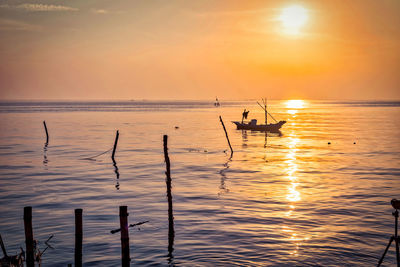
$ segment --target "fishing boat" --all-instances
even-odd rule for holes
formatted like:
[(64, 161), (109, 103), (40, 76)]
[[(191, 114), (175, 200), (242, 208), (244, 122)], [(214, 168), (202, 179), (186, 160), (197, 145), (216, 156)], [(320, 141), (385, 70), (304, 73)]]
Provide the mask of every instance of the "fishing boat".
[(285, 121), (280, 121), (276, 123), (264, 124), (257, 124), (257, 120), (256, 119), (252, 119), (251, 121), (247, 123), (243, 123), (236, 121), (232, 121), (237, 127), (237, 129), (247, 130), (260, 131), (276, 132), (279, 131), (282, 126), (283, 125), (287, 122)]
[[(263, 107), (258, 101), (257, 104), (264, 110), (265, 114), (265, 124), (257, 124), (257, 120), (253, 119), (248, 122), (244, 121), (244, 119), (248, 119), (247, 118), (249, 111), (244, 110), (242, 114), (242, 121), (232, 121), (237, 127), (237, 129), (246, 130), (258, 131), (271, 132), (278, 132), (282, 126), (287, 122), (282, 120), (278, 122), (267, 110), (267, 101), (263, 99)], [(269, 123), (268, 125), (268, 115), (276, 122), (274, 123)]]
[(218, 98), (216, 96), (216, 99), (214, 105), (215, 107), (219, 107), (220, 105)]

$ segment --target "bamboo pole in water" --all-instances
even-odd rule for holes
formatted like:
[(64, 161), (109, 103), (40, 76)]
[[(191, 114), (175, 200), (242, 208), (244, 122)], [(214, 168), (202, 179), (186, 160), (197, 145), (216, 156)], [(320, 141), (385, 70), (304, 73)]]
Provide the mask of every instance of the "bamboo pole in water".
[(169, 224), (168, 239), (168, 256), (172, 258), (172, 256), (174, 241), (175, 232), (174, 231), (174, 222), (173, 211), (172, 196), (171, 183), (172, 181), (170, 173), (170, 160), (168, 154), (168, 136), (164, 134), (163, 139), (164, 154), (166, 165), (166, 183), (167, 189), (168, 211), (168, 220)]
[(220, 121), (223, 127), (226, 137), (226, 138), (228, 142), (229, 148), (230, 146), (231, 154), (231, 158), (233, 154), (233, 151), (228, 135), (223, 121), (221, 116), (219, 116)]
[(130, 266), (130, 258), (129, 239), (128, 222), (128, 218), (127, 206), (120, 206), (119, 209), (120, 209), (119, 213), (120, 219), (121, 239), (121, 247), (122, 265), (123, 267)]
[(114, 157), (115, 155), (116, 150), (119, 137), (119, 132), (117, 129), (116, 136), (113, 149), (112, 154), (112, 160), (115, 161)]
[(27, 267), (34, 267), (34, 242), (33, 238), (32, 219), (32, 208), (33, 207), (29, 206), (28, 207), (24, 207), (24, 221), (26, 249), (26, 259)]
[(46, 139), (46, 143), (47, 145), (49, 141), (49, 137), (46, 123), (47, 122), (43, 121), (44, 129), (45, 127)]
[(75, 209), (75, 267), (81, 267), (82, 265), (82, 243), (83, 235), (82, 218), (82, 214), (83, 210), (81, 209)]

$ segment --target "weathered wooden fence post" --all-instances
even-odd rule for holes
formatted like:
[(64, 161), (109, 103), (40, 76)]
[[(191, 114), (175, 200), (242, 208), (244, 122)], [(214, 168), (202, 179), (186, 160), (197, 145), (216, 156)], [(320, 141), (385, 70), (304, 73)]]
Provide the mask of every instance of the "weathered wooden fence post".
[(75, 209), (75, 267), (81, 267), (82, 265), (82, 245), (83, 235), (82, 216), (83, 210), (81, 209)]
[(115, 161), (115, 154), (116, 150), (119, 137), (119, 132), (117, 129), (116, 136), (113, 148), (112, 155), (112, 160)]
[(46, 144), (50, 143), (49, 142), (49, 137), (46, 123), (47, 122), (43, 121), (44, 129), (45, 127), (46, 139)]
[(119, 213), (120, 219), (121, 239), (121, 247), (122, 261), (122, 265), (123, 267), (128, 266), (130, 266), (130, 258), (129, 239), (128, 220), (127, 216), (128, 218), (127, 206), (120, 206), (119, 209), (120, 209)]
[(25, 232), (26, 252), (26, 261), (27, 267), (34, 267), (34, 242), (33, 238), (32, 219), (32, 208), (33, 207), (29, 206), (28, 207), (24, 207), (24, 224)]
[(163, 139), (164, 154), (166, 165), (166, 183), (167, 189), (168, 211), (168, 220), (169, 224), (168, 239), (168, 255), (171, 259), (172, 255), (174, 242), (175, 231), (174, 230), (174, 222), (173, 211), (172, 196), (171, 183), (172, 181), (170, 173), (170, 160), (168, 154), (168, 136), (164, 134)]
[(221, 116), (219, 116), (220, 121), (223, 127), (226, 137), (227, 141), (231, 151), (231, 158), (233, 155), (233, 151), (228, 135), (223, 121)]

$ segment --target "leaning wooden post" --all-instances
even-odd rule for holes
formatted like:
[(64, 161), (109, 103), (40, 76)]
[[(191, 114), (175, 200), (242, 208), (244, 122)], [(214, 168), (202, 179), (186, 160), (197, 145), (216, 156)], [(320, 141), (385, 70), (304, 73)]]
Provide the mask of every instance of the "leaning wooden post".
[(75, 209), (75, 267), (81, 267), (82, 265), (82, 243), (83, 235), (82, 216), (83, 210), (81, 209)]
[(233, 151), (228, 135), (223, 121), (221, 116), (219, 116), (220, 121), (223, 127), (226, 137), (226, 138), (228, 142), (229, 148), (230, 146), (231, 154), (231, 158), (233, 154)]
[(0, 245), (3, 252), (4, 258), (7, 258), (8, 257), (5, 246), (2, 239), (1, 234), (0, 235)]
[(48, 130), (47, 129), (46, 123), (47, 122), (43, 121), (44, 129), (45, 127), (46, 137), (46, 144), (48, 144), (49, 140)]
[(28, 206), (29, 207), (24, 207), (24, 221), (26, 249), (26, 259), (27, 267), (34, 267), (34, 242), (33, 238), (32, 219), (32, 207)]
[(120, 215), (120, 219), (121, 239), (121, 245), (122, 261), (122, 265), (123, 267), (128, 266), (130, 266), (130, 256), (129, 241), (128, 220), (127, 216), (128, 218), (127, 206), (120, 206), (119, 217)]
[(112, 160), (115, 161), (114, 157), (115, 155), (116, 150), (119, 136), (119, 132), (117, 129), (116, 136), (113, 149), (112, 154)]
[(171, 185), (170, 164), (170, 160), (168, 154), (168, 145), (167, 147), (168, 136), (164, 134), (163, 138), (164, 154), (166, 165), (166, 184), (167, 188), (168, 210), (168, 220), (169, 224), (168, 241), (168, 249), (169, 257), (171, 257), (172, 256), (174, 240), (175, 233), (174, 230), (174, 219), (173, 215), (172, 194)]

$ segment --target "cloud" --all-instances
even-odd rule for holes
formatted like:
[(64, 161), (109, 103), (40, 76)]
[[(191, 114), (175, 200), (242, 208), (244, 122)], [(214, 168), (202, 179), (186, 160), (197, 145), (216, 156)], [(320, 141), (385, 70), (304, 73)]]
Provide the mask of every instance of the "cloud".
[(90, 10), (92, 13), (99, 14), (107, 14), (110, 12), (104, 9), (92, 9)]
[(237, 10), (233, 10), (213, 11), (195, 12), (187, 10), (185, 11), (188, 12), (196, 16), (203, 17), (209, 17), (213, 16), (217, 17), (226, 16), (233, 16), (248, 15), (261, 14), (266, 13), (272, 10), (274, 10), (270, 8), (261, 8), (257, 9), (253, 9)]
[(16, 7), (22, 9), (29, 11), (78, 11), (78, 9), (76, 8), (65, 6), (59, 5), (55, 5), (37, 4), (21, 4)]
[(40, 12), (59, 11), (78, 11), (78, 9), (73, 7), (59, 5), (55, 5), (49, 4), (51, 5), (43, 4), (34, 4), (24, 3), (26, 4), (21, 4), (14, 6), (8, 5), (6, 4), (0, 5), (0, 8), (14, 9), (27, 11), (34, 12)]
[(0, 31), (39, 31), (43, 29), (39, 26), (25, 23), (25, 22), (15, 20), (7, 19), (1, 19), (0, 17)]

